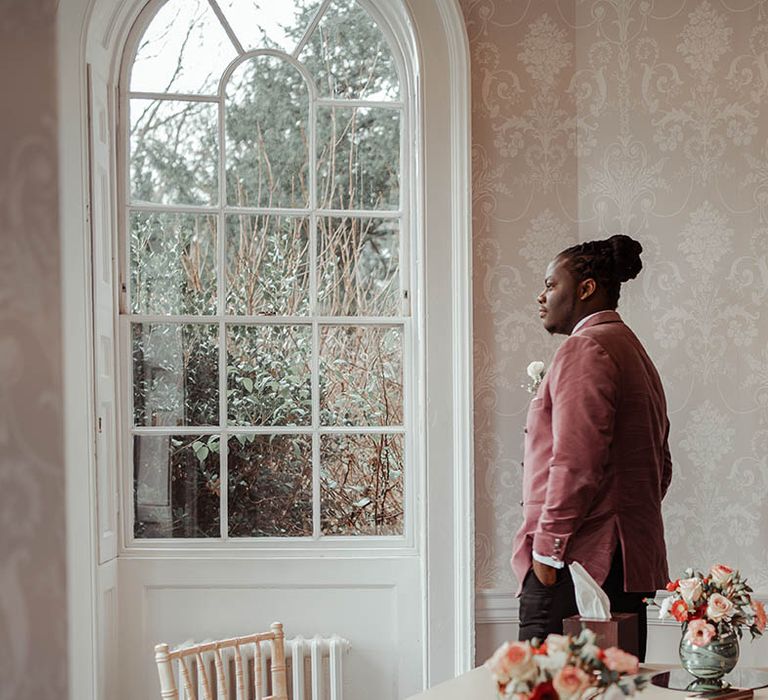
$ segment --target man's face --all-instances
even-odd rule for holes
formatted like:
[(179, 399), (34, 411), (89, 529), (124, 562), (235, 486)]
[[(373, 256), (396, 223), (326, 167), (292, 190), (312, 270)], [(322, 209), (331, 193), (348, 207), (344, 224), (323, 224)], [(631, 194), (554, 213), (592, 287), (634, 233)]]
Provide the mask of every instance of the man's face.
[(548, 265), (545, 275), (544, 288), (537, 298), (539, 306), (539, 314), (545, 329), (551, 334), (570, 334), (573, 328), (578, 321), (577, 312), (578, 297), (577, 292), (577, 284), (574, 278), (567, 268), (564, 259), (557, 258)]

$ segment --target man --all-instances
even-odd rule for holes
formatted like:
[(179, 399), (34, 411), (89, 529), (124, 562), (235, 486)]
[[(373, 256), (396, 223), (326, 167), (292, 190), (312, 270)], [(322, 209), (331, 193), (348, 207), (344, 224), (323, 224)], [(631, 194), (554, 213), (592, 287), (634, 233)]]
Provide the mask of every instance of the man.
[(626, 236), (612, 236), (609, 240), (583, 243), (561, 252), (546, 269), (545, 288), (538, 297), (539, 314), (547, 331), (569, 336), (559, 348), (529, 408), (526, 427), (523, 486), (524, 519), (513, 546), (512, 567), (520, 583), (520, 639), (543, 638), (550, 633), (562, 633), (562, 619), (577, 613), (573, 584), (566, 564), (578, 560), (609, 596), (613, 612), (638, 613), (640, 658), (644, 660), (647, 635), (645, 599), (668, 582), (661, 504), (671, 479), (666, 402), (659, 375), (638, 339), (616, 313), (621, 283), (635, 277), (642, 267), (640, 243)]

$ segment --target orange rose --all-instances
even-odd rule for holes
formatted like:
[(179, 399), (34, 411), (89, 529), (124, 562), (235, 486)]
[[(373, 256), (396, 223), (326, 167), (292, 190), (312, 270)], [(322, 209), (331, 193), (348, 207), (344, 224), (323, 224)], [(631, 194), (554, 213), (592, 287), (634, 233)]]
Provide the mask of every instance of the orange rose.
[(766, 630), (767, 619), (765, 607), (763, 603), (758, 601), (752, 601), (752, 607), (754, 612), (755, 624), (759, 632), (762, 633)]
[(686, 604), (683, 600), (677, 600), (671, 605), (670, 612), (675, 619), (680, 622), (687, 621), (688, 617), (688, 608)]

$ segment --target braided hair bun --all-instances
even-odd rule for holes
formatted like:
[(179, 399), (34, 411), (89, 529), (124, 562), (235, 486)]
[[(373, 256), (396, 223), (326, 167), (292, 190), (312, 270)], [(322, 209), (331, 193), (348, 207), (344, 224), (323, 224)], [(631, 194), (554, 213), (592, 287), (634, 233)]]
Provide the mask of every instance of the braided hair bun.
[(642, 246), (639, 242), (626, 235), (616, 234), (607, 239), (582, 242), (561, 252), (558, 257), (565, 259), (571, 272), (578, 282), (591, 277), (605, 290), (611, 308), (616, 308), (620, 294), (621, 284), (636, 277), (643, 267), (640, 258)]
[(622, 283), (635, 278), (642, 269), (642, 262), (640, 258), (643, 249), (641, 244), (627, 235), (617, 234), (610, 237), (606, 242), (610, 248), (611, 254), (613, 261), (614, 273), (618, 281)]

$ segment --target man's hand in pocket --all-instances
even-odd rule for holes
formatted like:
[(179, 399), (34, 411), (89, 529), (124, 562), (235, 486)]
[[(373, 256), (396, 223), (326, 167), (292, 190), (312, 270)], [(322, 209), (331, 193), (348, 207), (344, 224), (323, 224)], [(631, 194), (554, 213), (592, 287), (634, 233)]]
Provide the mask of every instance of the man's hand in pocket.
[(534, 560), (533, 563), (533, 570), (535, 575), (541, 584), (545, 586), (553, 586), (556, 582), (558, 570), (555, 568)]

